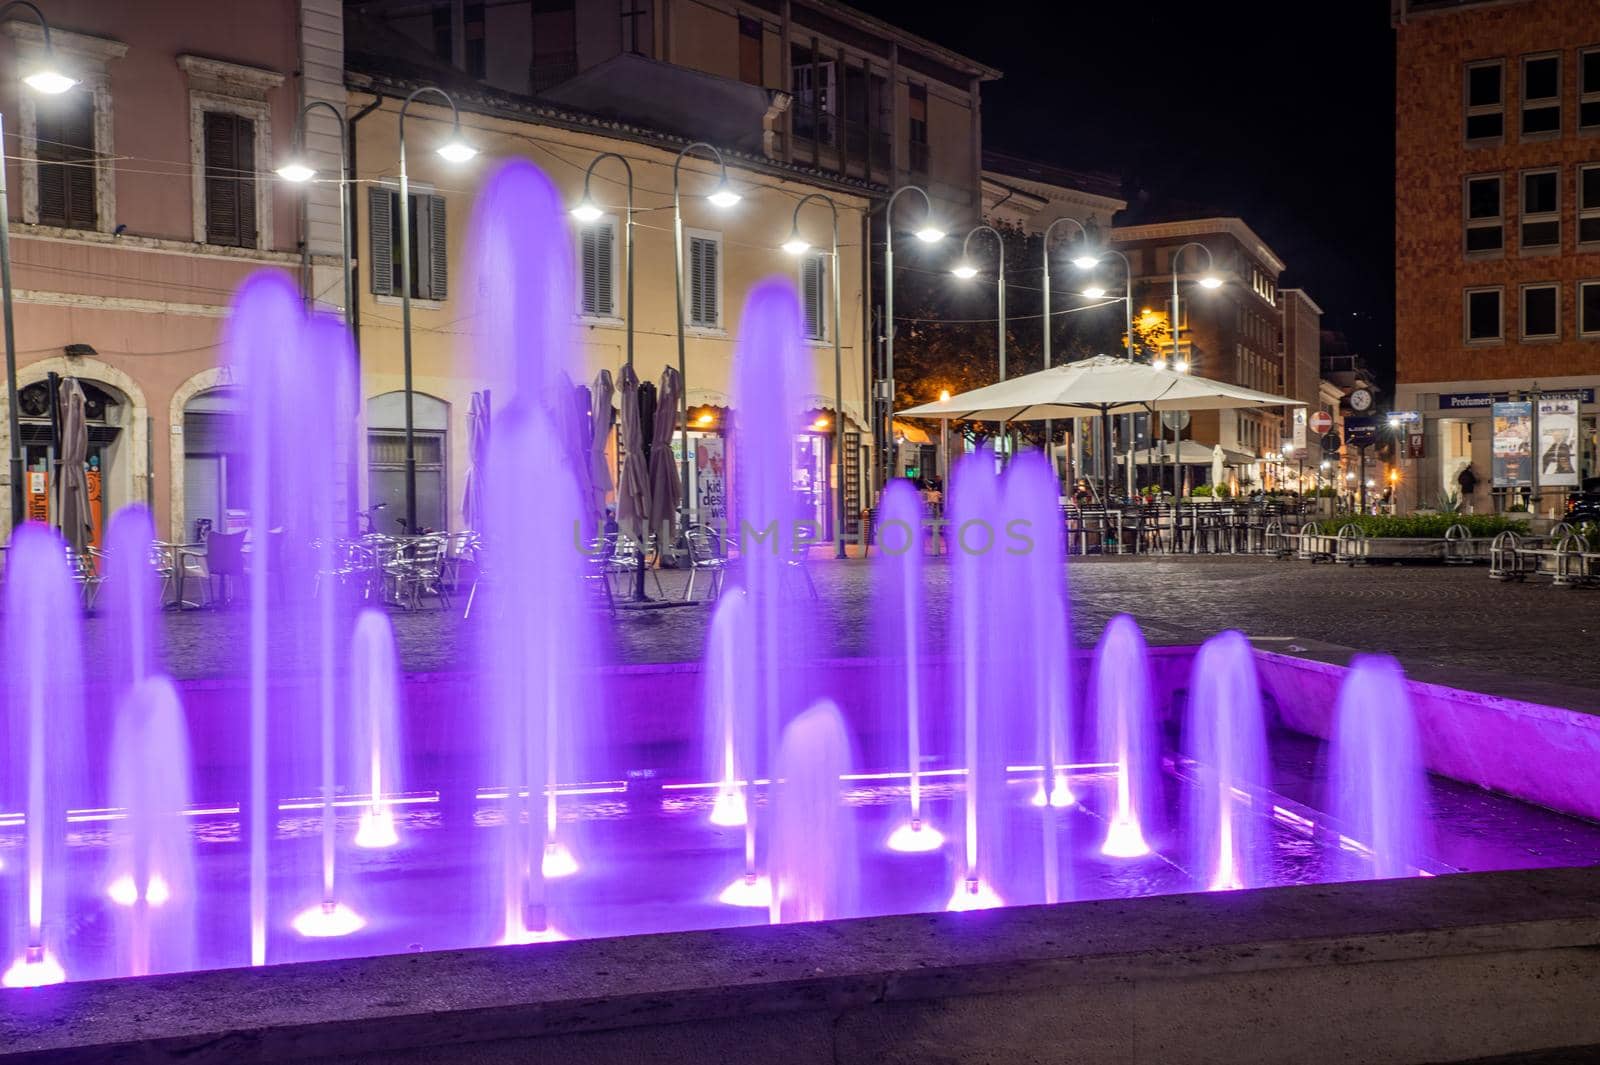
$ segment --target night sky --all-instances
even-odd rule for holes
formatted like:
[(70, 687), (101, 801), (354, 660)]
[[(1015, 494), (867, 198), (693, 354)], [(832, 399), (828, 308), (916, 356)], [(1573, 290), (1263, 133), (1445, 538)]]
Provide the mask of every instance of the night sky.
[(1324, 310), (1323, 327), (1342, 331), (1382, 378), (1391, 377), (1393, 360), (1393, 141), (1394, 45), (1387, 4), (1372, 0), (1297, 5), (1265, 0), (1075, 4), (1025, 2), (999, 6), (929, 4), (926, 0), (856, 0), (859, 8), (1004, 71), (1004, 79), (984, 86), (985, 147), (1071, 168), (1109, 171), (1121, 177), (1130, 207), (1117, 221), (1155, 221), (1213, 213), (1241, 216), (1288, 265), (1280, 286), (1304, 288)]

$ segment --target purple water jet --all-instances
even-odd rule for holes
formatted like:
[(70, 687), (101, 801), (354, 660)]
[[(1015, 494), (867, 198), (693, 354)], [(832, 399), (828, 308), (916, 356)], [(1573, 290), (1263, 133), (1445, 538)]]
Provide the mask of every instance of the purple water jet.
[(357, 619), (350, 650), (349, 743), (351, 789), (365, 801), (354, 842), (363, 849), (383, 849), (399, 843), (393, 810), (388, 799), (401, 790), (400, 697), (399, 674), (392, 629), (386, 613), (366, 608)]
[(1359, 655), (1354, 658), (1339, 692), (1333, 748), (1333, 811), (1342, 829), (1344, 847), (1361, 859), (1354, 878), (1390, 878), (1416, 875), (1429, 833), (1425, 778), (1409, 689), (1399, 663), (1389, 656)]
[(1115, 794), (1101, 853), (1109, 857), (1136, 858), (1149, 854), (1145, 820), (1157, 807), (1159, 754), (1155, 732), (1147, 651), (1142, 633), (1132, 617), (1123, 613), (1110, 620), (1095, 651), (1092, 683), (1101, 759), (1114, 765)]
[(1259, 886), (1266, 881), (1263, 860), (1267, 844), (1262, 819), (1250, 813), (1267, 779), (1268, 763), (1263, 707), (1252, 647), (1240, 632), (1229, 630), (1209, 639), (1193, 660), (1185, 740), (1201, 784), (1190, 806), (1190, 837), (1196, 870), (1205, 874), (1210, 890), (1224, 890)]
[(859, 872), (854, 823), (843, 806), (842, 777), (851, 771), (853, 760), (850, 740), (837, 705), (825, 700), (804, 711), (785, 728), (778, 751), (772, 808), (771, 879), (777, 922), (815, 921), (855, 915), (858, 896)]
[(756, 679), (743, 637), (748, 627), (746, 596), (741, 589), (733, 589), (720, 597), (713, 610), (706, 648), (705, 759), (708, 779), (718, 782), (709, 822), (720, 827), (743, 827), (747, 823), (750, 786), (749, 768), (753, 763), (752, 743), (760, 723), (754, 714)]

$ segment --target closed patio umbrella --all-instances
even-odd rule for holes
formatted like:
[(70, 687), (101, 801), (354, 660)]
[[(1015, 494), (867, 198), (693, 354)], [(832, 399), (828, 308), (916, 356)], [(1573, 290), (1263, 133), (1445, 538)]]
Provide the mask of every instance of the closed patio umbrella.
[(491, 421), (490, 394), (486, 391), (472, 393), (467, 420), (469, 462), (462, 511), (464, 526), (469, 530), (480, 530), (485, 510), (483, 475), (486, 468)]
[(1226, 458), (1225, 451), (1219, 443), (1214, 447), (1211, 459), (1211, 474), (1213, 486), (1220, 485), (1223, 481)]
[(640, 407), (639, 380), (632, 366), (625, 366), (621, 374), (621, 439), (624, 455), (618, 490), (618, 521), (622, 531), (642, 545), (648, 533), (650, 521), (650, 479)]
[(674, 525), (682, 487), (678, 464), (672, 452), (672, 438), (675, 431), (675, 415), (681, 390), (681, 379), (676, 369), (670, 366), (664, 368), (658, 392), (656, 414), (652, 428), (652, 441), (650, 459), (650, 526), (658, 535), (663, 544), (667, 543)]
[(62, 412), (62, 449), (57, 487), (57, 516), (62, 535), (73, 551), (81, 554), (86, 550), (92, 535), (92, 517), (89, 503), (87, 477), (84, 469), (88, 448), (88, 431), (86, 415), (86, 398), (82, 388), (74, 378), (65, 378), (60, 386), (59, 396)]
[(609, 369), (601, 369), (592, 384), (589, 429), (589, 518), (603, 528), (606, 502), (613, 488), (610, 467), (605, 454), (612, 426), (615, 388)]

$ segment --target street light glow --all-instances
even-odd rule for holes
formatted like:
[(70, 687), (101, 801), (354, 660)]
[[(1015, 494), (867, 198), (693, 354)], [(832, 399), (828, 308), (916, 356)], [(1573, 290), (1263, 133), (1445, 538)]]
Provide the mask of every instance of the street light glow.
[(308, 182), (316, 175), (316, 170), (299, 159), (293, 159), (276, 169), (277, 175), (284, 180), (298, 184)]
[(582, 201), (571, 210), (572, 216), (582, 222), (591, 223), (602, 217), (602, 211), (586, 196)]
[(1163, 358), (1157, 357), (1152, 362), (1152, 366), (1159, 370), (1166, 370), (1168, 367), (1167, 361)]
[(916, 231), (915, 235), (918, 240), (924, 243), (935, 243), (943, 239), (946, 235), (943, 230), (930, 224), (924, 226)]
[(1220, 287), (1223, 283), (1219, 277), (1208, 273), (1200, 278), (1199, 283), (1203, 288), (1214, 290)]
[(708, 196), (709, 202), (716, 207), (725, 209), (733, 206), (740, 202), (743, 197), (733, 189), (725, 178), (715, 191)]
[(1180, 359), (1173, 364), (1174, 371), (1180, 373), (1189, 373), (1190, 365), (1187, 360)]
[(796, 256), (803, 254), (810, 248), (810, 244), (796, 231), (783, 243), (782, 248), (786, 253)]
[(78, 84), (77, 80), (66, 75), (55, 69), (46, 67), (26, 76), (23, 80), (31, 88), (40, 93), (48, 95), (58, 95), (67, 91)]
[(958, 278), (964, 280), (969, 280), (975, 278), (978, 273), (977, 268), (968, 262), (962, 262), (952, 269), (952, 273)]
[(951, 395), (950, 391), (947, 389), (940, 389), (938, 400), (941, 403), (945, 403), (949, 402)]
[(447, 161), (456, 164), (464, 163), (472, 159), (478, 154), (477, 149), (466, 143), (457, 136), (436, 148), (437, 154)]
[(1086, 297), (1092, 299), (1098, 299), (1106, 296), (1106, 290), (1098, 286), (1092, 286), (1085, 289), (1082, 294)]
[(1099, 261), (1098, 257), (1085, 253), (1075, 257), (1072, 261), (1074, 266), (1081, 270), (1087, 270), (1092, 268), (1097, 265)]

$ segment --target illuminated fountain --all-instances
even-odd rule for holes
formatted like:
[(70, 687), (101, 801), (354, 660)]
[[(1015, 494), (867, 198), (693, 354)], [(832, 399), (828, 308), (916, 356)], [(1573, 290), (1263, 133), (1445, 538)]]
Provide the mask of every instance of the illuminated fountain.
[(391, 626), (387, 615), (375, 609), (363, 610), (357, 620), (350, 651), (349, 747), (351, 764), (349, 772), (353, 790), (364, 799), (354, 843), (363, 849), (384, 849), (399, 843), (393, 808), (388, 798), (400, 792), (400, 681)]
[[(737, 588), (722, 595), (713, 609), (706, 655), (706, 747), (709, 778), (718, 782), (709, 822), (720, 827), (744, 827), (748, 819), (749, 768), (754, 764), (753, 742), (759, 722), (748, 712), (753, 703), (750, 696), (755, 684), (754, 664), (743, 652), (748, 650), (741, 636), (748, 627), (746, 596)], [(747, 832), (746, 845), (752, 841)]]
[(1157, 762), (1159, 754), (1156, 741), (1146, 645), (1135, 619), (1122, 613), (1110, 621), (1095, 652), (1092, 683), (1102, 759), (1114, 764), (1115, 797), (1101, 854), (1116, 858), (1138, 858), (1150, 853), (1144, 819), (1155, 807)]
[(778, 751), (771, 818), (772, 828), (770, 873), (778, 922), (813, 921), (853, 916), (857, 908), (859, 872), (854, 823), (842, 803), (842, 778), (852, 770), (851, 744), (843, 718), (834, 703), (821, 701), (798, 716), (785, 728)]
[(8, 890), (7, 925), (24, 933), (23, 948), (0, 979), (8, 987), (39, 986), (63, 981), (62, 948), (68, 922), (66, 842), (69, 810), (83, 804), (90, 786), (82, 749), (82, 698), (79, 605), (61, 542), (52, 531), (32, 523), (20, 526), (12, 536), (6, 564), (3, 663), (0, 675), (8, 724), (5, 788), (7, 809), (23, 812), (24, 846), (20, 861), (21, 890)]
[(1266, 880), (1260, 863), (1266, 852), (1265, 821), (1250, 809), (1259, 802), (1260, 790), (1267, 780), (1267, 747), (1261, 695), (1251, 645), (1241, 633), (1229, 630), (1209, 639), (1194, 658), (1190, 683), (1186, 743), (1200, 781), (1190, 810), (1190, 835), (1196, 869), (1204, 871), (1212, 891), (1260, 886)]
[(1333, 749), (1333, 782), (1332, 809), (1343, 831), (1340, 843), (1358, 859), (1352, 876), (1388, 878), (1416, 875), (1428, 832), (1426, 786), (1411, 699), (1401, 667), (1392, 657), (1360, 654), (1354, 658), (1339, 693)]

